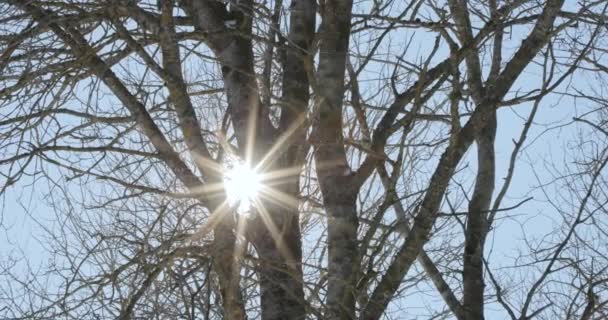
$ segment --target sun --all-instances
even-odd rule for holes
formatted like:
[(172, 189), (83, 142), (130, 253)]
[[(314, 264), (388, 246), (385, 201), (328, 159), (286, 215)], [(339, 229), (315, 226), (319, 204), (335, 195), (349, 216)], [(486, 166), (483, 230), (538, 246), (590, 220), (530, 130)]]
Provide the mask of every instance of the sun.
[(244, 163), (236, 163), (224, 173), (224, 185), (228, 201), (231, 206), (235, 206), (238, 205), (237, 212), (242, 214), (249, 212), (259, 193), (261, 188), (261, 178), (255, 169)]

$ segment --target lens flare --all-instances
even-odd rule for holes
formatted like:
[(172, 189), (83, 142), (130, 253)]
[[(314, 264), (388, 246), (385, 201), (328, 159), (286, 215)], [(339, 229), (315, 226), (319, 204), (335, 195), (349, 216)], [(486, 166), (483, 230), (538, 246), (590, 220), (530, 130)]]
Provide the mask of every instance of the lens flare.
[(247, 164), (237, 163), (227, 170), (224, 176), (224, 185), (229, 204), (232, 206), (238, 205), (237, 212), (243, 214), (249, 212), (253, 204), (259, 193), (261, 186), (261, 179), (259, 174)]

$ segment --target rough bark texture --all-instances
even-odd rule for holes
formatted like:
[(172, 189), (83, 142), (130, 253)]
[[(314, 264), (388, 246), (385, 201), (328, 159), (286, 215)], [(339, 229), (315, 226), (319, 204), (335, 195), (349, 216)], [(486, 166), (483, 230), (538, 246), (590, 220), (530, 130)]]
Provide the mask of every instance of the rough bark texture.
[(324, 8), (317, 83), (320, 85), (316, 89), (320, 98), (318, 114), (314, 128), (315, 160), (324, 202), (328, 217), (328, 285), (327, 289), (325, 319), (351, 319), (355, 317), (355, 296), (354, 292), (356, 268), (354, 264), (358, 253), (357, 238), (358, 221), (356, 207), (356, 200), (359, 189), (354, 185), (350, 168), (347, 162), (342, 131), (342, 111), (344, 88), (344, 82), (351, 24), (352, 1), (348, 0), (327, 1)]
[[(323, 193), (328, 213), (328, 261), (329, 273), (327, 297), (326, 319), (355, 319), (355, 279), (357, 244), (357, 232), (358, 222), (356, 216), (356, 194), (346, 194), (327, 190)], [(348, 181), (332, 180), (325, 185), (333, 190), (341, 190)]]
[(235, 256), (237, 239), (234, 234), (234, 223), (231, 216), (228, 212), (224, 212), (225, 215), (213, 230), (214, 231), (213, 248), (213, 260), (214, 258), (213, 270), (217, 275), (220, 286), (220, 292), (222, 299), (222, 307), (224, 315), (227, 319), (246, 319), (244, 303), (240, 289), (240, 269), (238, 266), (238, 261)]
[(488, 110), (491, 114), (485, 127), (481, 129), (477, 141), (478, 173), (473, 196), (469, 203), (469, 209), (465, 233), (464, 263), (463, 270), (463, 303), (465, 319), (484, 319), (484, 282), (483, 277), (484, 231), (486, 230), (487, 214), (492, 198), (495, 181), (494, 143), (496, 132), (496, 110)]
[[(302, 319), (306, 317), (305, 301), (303, 287), (301, 259), (302, 258), (298, 216), (297, 211), (286, 209), (276, 209), (268, 212), (273, 221), (282, 227), (274, 238), (269, 230), (256, 236), (253, 241), (260, 258), (260, 284), (262, 319)], [(284, 216), (283, 221), (279, 220), (279, 216)]]
[[(266, 320), (293, 319), (304, 319), (306, 315), (306, 305), (303, 288), (302, 267), (302, 249), (298, 208), (293, 206), (279, 206), (270, 202), (261, 204), (266, 212), (260, 212), (256, 223), (258, 231), (252, 240), (261, 259), (260, 272), (260, 284), (262, 311), (262, 318)], [(294, 0), (291, 5), (291, 14), (282, 85), (283, 93), (281, 100), (281, 116), (278, 131), (264, 149), (267, 154), (262, 160), (261, 167), (267, 171), (293, 170), (302, 167), (308, 148), (306, 140), (306, 122), (304, 121), (310, 99), (308, 74), (305, 66), (310, 57), (310, 49), (314, 35), (316, 2), (312, 0)], [(296, 199), (299, 193), (299, 174), (290, 181), (273, 186), (292, 199)]]

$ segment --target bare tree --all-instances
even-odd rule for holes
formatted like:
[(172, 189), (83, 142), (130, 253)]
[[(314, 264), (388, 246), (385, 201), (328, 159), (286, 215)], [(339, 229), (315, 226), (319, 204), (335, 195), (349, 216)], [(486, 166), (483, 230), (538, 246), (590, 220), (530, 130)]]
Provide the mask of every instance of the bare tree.
[[(484, 319), (489, 309), (511, 319), (592, 319), (606, 317), (605, 192), (605, 95), (592, 83), (578, 84), (587, 75), (606, 80), (606, 1), (504, 1), (420, 0), (410, 1), (294, 0), (290, 3), (246, 0), (66, 1), (2, 0), (0, 19), (0, 193), (6, 197), (12, 189), (40, 188), (50, 212), (32, 214), (49, 259), (38, 269), (27, 252), (1, 260), (0, 311), (1, 318), (240, 319), (376, 319), (385, 318)], [(522, 160), (535, 145), (530, 136), (540, 139), (564, 127), (578, 134), (576, 148), (563, 148), (564, 163), (529, 164), (536, 181), (518, 202), (511, 195)], [(534, 199), (557, 217), (554, 229), (522, 233), (525, 238), (514, 261), (496, 257), (494, 242), (504, 224), (525, 222), (518, 217)], [(227, 180), (246, 183), (228, 172), (241, 162), (259, 178), (259, 191), (244, 208), (230, 199)], [(574, 119), (553, 127), (544, 121), (546, 107), (568, 99), (587, 103)], [(517, 124), (522, 130), (513, 135), (514, 146), (501, 142), (500, 130)], [(523, 122), (508, 118), (507, 109), (518, 115), (530, 109)], [(426, 308), (422, 313), (403, 306), (423, 301)]]

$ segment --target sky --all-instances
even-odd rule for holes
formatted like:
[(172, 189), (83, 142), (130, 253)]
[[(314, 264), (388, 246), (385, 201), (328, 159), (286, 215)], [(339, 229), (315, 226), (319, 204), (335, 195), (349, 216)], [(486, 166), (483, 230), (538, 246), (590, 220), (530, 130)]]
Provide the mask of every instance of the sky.
[[(581, 115), (596, 106), (589, 102), (552, 94), (542, 100), (535, 122), (530, 131), (518, 163), (510, 190), (502, 206), (511, 206), (528, 197), (534, 198), (512, 211), (499, 214), (498, 227), (490, 236), (486, 252), (493, 266), (508, 266), (513, 264), (524, 244), (535, 238), (542, 239), (562, 223), (562, 218), (546, 200), (546, 196), (536, 187), (553, 179), (553, 170), (564, 170), (566, 164), (572, 161), (572, 150), (576, 150), (578, 139), (594, 134), (589, 128), (579, 123), (572, 123), (572, 118)], [(47, 181), (40, 179), (35, 180), (30, 177), (23, 177), (18, 185), (8, 189), (0, 201), (0, 250), (0, 267), (13, 257), (26, 256), (30, 266), (35, 269), (47, 262), (48, 257), (44, 248), (49, 244), (42, 234), (44, 229), (58, 227), (60, 222), (55, 215), (49, 199), (60, 196)], [(532, 107), (531, 102), (512, 107), (502, 107), (498, 113), (498, 129), (496, 137), (496, 180), (495, 197), (502, 184), (513, 147), (513, 140), (518, 139), (524, 122)], [(573, 93), (575, 89), (589, 91), (596, 88), (598, 83), (593, 75), (577, 73), (558, 88), (558, 92)], [(533, 65), (518, 79), (513, 88), (513, 92), (539, 86), (540, 69)], [(416, 32), (409, 50), (419, 56), (424, 56), (432, 44), (427, 34)], [(426, 303), (437, 303), (438, 296), (430, 294), (427, 301), (422, 302), (417, 299), (405, 298), (392, 307), (407, 306), (412, 313)], [(516, 48), (527, 29), (514, 30), (505, 46), (505, 59), (510, 57), (509, 48)], [(463, 172), (465, 176), (475, 172), (475, 147), (472, 146), (460, 166), (468, 166)], [(504, 319), (506, 314), (492, 303), (487, 310), (487, 319)], [(431, 66), (446, 55), (440, 51)], [(427, 164), (430, 171), (436, 162), (436, 157)], [(380, 71), (371, 67), (370, 78)], [(397, 34), (394, 41), (399, 41), (398, 37), (403, 36), (407, 38), (407, 34)], [(511, 218), (502, 219), (503, 215)], [(560, 237), (559, 233), (552, 235)]]

